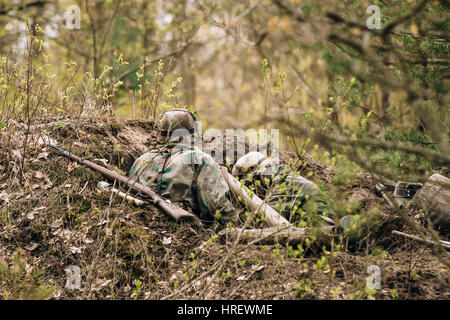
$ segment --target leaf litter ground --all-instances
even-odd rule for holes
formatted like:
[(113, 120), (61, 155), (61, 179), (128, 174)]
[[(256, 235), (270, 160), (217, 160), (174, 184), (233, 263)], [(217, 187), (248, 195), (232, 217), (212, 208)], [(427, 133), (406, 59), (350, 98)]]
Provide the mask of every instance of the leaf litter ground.
[[(264, 245), (231, 244), (221, 241), (204, 229), (198, 221), (190, 224), (176, 224), (158, 209), (150, 204), (142, 210), (107, 193), (99, 193), (96, 187), (102, 176), (49, 150), (42, 141), (49, 137), (55, 140), (59, 146), (122, 174), (127, 174), (133, 162), (138, 156), (155, 147), (157, 132), (149, 122), (135, 120), (121, 121), (82, 120), (78, 122), (67, 121), (30, 134), (25, 154), (24, 173), (20, 176), (24, 136), (22, 131), (10, 125), (2, 134), (0, 144), (0, 292), (4, 298), (101, 299), (319, 299), (445, 299), (449, 298), (448, 281), (449, 273), (427, 246), (390, 235), (392, 229), (407, 230), (400, 220), (393, 217), (386, 219), (379, 230), (357, 243), (347, 243), (342, 250), (330, 252), (330, 248), (310, 247), (301, 260), (292, 249), (280, 244)], [(358, 184), (349, 186), (343, 196), (359, 199), (363, 210), (378, 204), (389, 218), (392, 212), (374, 192), (373, 185), (366, 177), (361, 177)], [(313, 172), (312, 178), (329, 184), (332, 173), (331, 169), (305, 155), (305, 169)], [(381, 269), (381, 288), (372, 293), (366, 290), (367, 267), (375, 264)], [(71, 266), (78, 266), (80, 273), (80, 288), (75, 288), (67, 285), (72, 274), (67, 270)], [(281, 151), (281, 161), (286, 161), (294, 155)]]

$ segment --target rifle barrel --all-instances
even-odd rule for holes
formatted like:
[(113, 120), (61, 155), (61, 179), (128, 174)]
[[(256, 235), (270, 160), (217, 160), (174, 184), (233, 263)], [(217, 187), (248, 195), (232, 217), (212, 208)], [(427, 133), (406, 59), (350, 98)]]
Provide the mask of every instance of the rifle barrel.
[(148, 195), (153, 201), (155, 205), (167, 214), (173, 219), (178, 222), (190, 222), (194, 220), (194, 216), (185, 210), (170, 203), (165, 200), (148, 187), (143, 185), (132, 179), (121, 175), (115, 172), (94, 163), (88, 160), (85, 160), (69, 152), (51, 144), (47, 145), (59, 153), (90, 168), (95, 171), (99, 172), (111, 180), (115, 180), (130, 186), (134, 189)]

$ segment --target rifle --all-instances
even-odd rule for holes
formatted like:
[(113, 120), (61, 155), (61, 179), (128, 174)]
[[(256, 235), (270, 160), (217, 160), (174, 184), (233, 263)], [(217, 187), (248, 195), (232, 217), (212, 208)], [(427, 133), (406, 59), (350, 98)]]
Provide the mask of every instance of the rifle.
[(141, 184), (134, 180), (119, 174), (94, 163), (88, 160), (85, 160), (69, 152), (51, 144), (46, 144), (51, 148), (58, 152), (58, 153), (90, 168), (95, 171), (97, 171), (111, 180), (116, 180), (123, 183), (140, 192), (150, 197), (154, 204), (156, 206), (177, 222), (192, 222), (195, 216), (181, 208), (174, 205), (161, 197), (148, 187)]

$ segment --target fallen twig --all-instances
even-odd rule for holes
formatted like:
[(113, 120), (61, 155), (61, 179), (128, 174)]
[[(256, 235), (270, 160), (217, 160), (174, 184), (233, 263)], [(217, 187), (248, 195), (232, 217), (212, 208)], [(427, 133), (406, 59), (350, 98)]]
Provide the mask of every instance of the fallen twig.
[(399, 231), (394, 230), (393, 229), (392, 234), (403, 236), (407, 238), (421, 242), (428, 244), (435, 245), (440, 245), (447, 249), (450, 249), (450, 242), (440, 240), (438, 244), (437, 242), (431, 240), (425, 239), (415, 236), (404, 233)]

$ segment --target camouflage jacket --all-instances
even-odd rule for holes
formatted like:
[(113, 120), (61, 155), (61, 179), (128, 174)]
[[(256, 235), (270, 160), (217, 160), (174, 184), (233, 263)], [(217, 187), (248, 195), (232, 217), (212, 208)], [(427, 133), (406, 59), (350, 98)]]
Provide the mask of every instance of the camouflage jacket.
[[(316, 218), (318, 214), (332, 217), (333, 213), (324, 198), (316, 184), (289, 169), (287, 166), (280, 166), (276, 173), (270, 178), (269, 187), (265, 190), (269, 205), (277, 211), (287, 219), (293, 222), (297, 221), (299, 217), (305, 214), (309, 214), (309, 218)], [(313, 216), (308, 213), (318, 213)], [(264, 179), (264, 174), (261, 178)]]
[(186, 209), (192, 209), (204, 222), (209, 223), (216, 219), (223, 225), (236, 217), (235, 209), (228, 198), (229, 188), (221, 174), (218, 165), (211, 156), (194, 147), (189, 149), (177, 146), (173, 148), (165, 147), (145, 153), (135, 161), (130, 171), (130, 177), (142, 184), (150, 187), (163, 197), (181, 205)]

